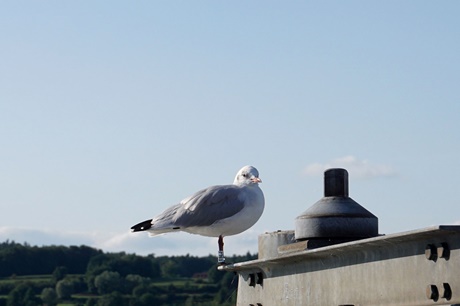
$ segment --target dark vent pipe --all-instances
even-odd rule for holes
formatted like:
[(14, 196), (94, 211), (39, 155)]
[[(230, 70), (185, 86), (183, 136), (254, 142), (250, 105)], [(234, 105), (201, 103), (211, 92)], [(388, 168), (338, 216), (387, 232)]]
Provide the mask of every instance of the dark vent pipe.
[(302, 240), (321, 239), (333, 242), (335, 241), (348, 241), (378, 236), (378, 218), (349, 197), (348, 184), (348, 173), (345, 169), (337, 168), (325, 170), (324, 177), (324, 197), (296, 218), (295, 223), (295, 237), (298, 241)]

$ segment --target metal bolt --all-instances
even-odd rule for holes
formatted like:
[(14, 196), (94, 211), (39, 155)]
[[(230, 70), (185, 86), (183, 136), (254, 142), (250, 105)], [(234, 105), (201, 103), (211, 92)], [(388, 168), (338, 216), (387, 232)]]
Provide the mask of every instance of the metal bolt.
[(440, 293), (441, 298), (446, 298), (444, 299), (450, 300), (452, 296), (452, 291), (450, 285), (447, 283), (443, 283), (443, 285), (440, 289), (439, 295)]
[(257, 275), (257, 282), (255, 282), (259, 285), (263, 286), (263, 279), (264, 277), (262, 272), (258, 272)]
[(436, 285), (428, 285), (426, 289), (426, 294), (427, 298), (432, 300), (437, 301), (439, 298), (439, 292)]
[(436, 261), (437, 259), (437, 251), (436, 247), (432, 244), (428, 244), (425, 249), (425, 255), (428, 260), (431, 260)]
[(248, 280), (249, 286), (254, 287), (255, 287), (256, 284), (255, 275), (256, 274), (253, 273), (249, 274), (249, 276)]
[(437, 248), (437, 254), (438, 258), (444, 258), (445, 260), (449, 260), (450, 255), (450, 251), (449, 247), (447, 243), (441, 243), (441, 246)]

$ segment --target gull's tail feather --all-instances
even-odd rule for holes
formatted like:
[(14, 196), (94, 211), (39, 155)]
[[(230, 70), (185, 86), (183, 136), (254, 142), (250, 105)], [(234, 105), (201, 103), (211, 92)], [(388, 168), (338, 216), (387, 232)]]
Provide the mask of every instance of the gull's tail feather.
[(150, 219), (145, 221), (144, 221), (137, 224), (131, 227), (132, 231), (135, 232), (149, 230), (152, 226), (152, 219)]
[(147, 231), (149, 232), (149, 236), (152, 236), (161, 235), (165, 233), (174, 231), (179, 230), (180, 230), (180, 227), (171, 226), (163, 227), (155, 227), (153, 223), (153, 219), (149, 219), (149, 220), (144, 221), (137, 224), (131, 227), (132, 232)]
[(172, 232), (180, 230), (180, 227), (176, 227), (172, 228), (168, 228), (152, 229), (148, 230), (149, 237), (150, 236), (155, 236), (162, 235), (166, 233)]

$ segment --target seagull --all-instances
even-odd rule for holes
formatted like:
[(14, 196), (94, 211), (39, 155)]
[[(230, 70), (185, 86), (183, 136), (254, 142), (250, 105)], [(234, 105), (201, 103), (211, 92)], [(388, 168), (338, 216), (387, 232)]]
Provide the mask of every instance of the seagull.
[(265, 200), (263, 193), (259, 186), (261, 182), (257, 168), (248, 165), (240, 169), (236, 175), (233, 184), (211, 186), (197, 192), (174, 205), (152, 219), (141, 222), (131, 227), (132, 232), (146, 231), (152, 236), (179, 231), (211, 237), (218, 237), (218, 264), (225, 264), (223, 237), (241, 233), (253, 226), (259, 219), (263, 213)]

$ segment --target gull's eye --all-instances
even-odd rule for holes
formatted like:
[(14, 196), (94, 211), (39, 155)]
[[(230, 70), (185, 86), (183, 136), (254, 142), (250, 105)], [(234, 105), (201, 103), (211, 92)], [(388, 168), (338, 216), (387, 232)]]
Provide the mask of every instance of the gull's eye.
[(242, 176), (246, 178), (248, 177), (248, 173), (243, 173)]

